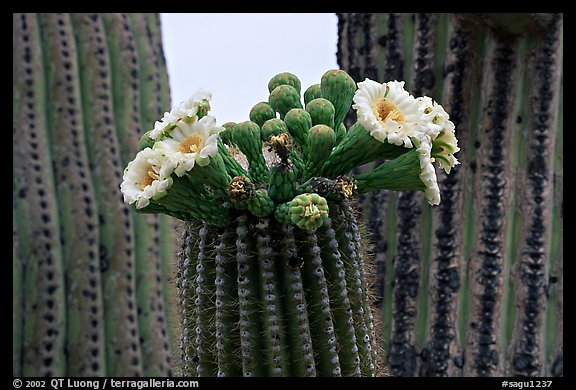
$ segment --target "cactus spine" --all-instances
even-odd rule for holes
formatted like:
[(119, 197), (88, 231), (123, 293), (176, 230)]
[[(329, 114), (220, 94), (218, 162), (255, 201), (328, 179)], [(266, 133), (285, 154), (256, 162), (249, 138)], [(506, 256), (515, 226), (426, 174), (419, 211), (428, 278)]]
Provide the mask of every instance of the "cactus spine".
[[(144, 57), (157, 63), (157, 72), (164, 66), (159, 52), (144, 54), (136, 52), (136, 42), (143, 34), (134, 27), (129, 14), (53, 14), (14, 14), (14, 195), (15, 227), (13, 264), (20, 309), (14, 311), (14, 376), (128, 376), (145, 375), (164, 376), (170, 374), (162, 292), (157, 289), (147, 290), (148, 286), (159, 286), (167, 275), (158, 268), (159, 238), (145, 241), (159, 232), (138, 220), (155, 216), (132, 215), (121, 200), (120, 186), (123, 165), (138, 147), (139, 129), (148, 126), (141, 119), (138, 104), (143, 87), (137, 75)], [(149, 27), (149, 40), (154, 30), (152, 20), (142, 20), (142, 31)], [(158, 89), (145, 96), (145, 100), (156, 100), (160, 93)], [(157, 322), (146, 319), (147, 307), (151, 307)], [(145, 263), (153, 266), (154, 274), (142, 268)]]

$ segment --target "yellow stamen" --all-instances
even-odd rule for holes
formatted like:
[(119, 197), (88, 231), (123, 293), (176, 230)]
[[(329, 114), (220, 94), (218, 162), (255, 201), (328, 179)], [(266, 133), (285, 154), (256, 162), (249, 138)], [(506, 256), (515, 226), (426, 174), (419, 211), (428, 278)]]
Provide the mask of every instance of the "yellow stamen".
[(387, 119), (391, 119), (399, 123), (405, 123), (405, 118), (403, 114), (394, 103), (384, 98), (376, 101), (373, 107), (374, 112), (376, 116), (381, 123), (384, 123)]
[(273, 148), (285, 147), (289, 142), (289, 137), (288, 133), (279, 133), (281, 134), (270, 136), (270, 141), (272, 145)]
[(353, 195), (354, 190), (358, 189), (357, 188), (356, 183), (355, 185), (354, 181), (349, 178), (342, 176), (341, 176), (337, 178), (336, 183), (336, 189), (340, 191), (345, 198), (348, 198)]
[(318, 208), (315, 204), (310, 204), (312, 205), (305, 206), (304, 216), (306, 217), (315, 216), (319, 214), (320, 214), (320, 210)]
[(159, 180), (160, 178), (158, 173), (159, 169), (159, 167), (158, 167), (154, 165), (150, 166), (150, 169), (148, 169), (147, 174), (143, 179), (140, 184), (141, 190), (144, 190), (147, 186), (151, 185), (154, 180)]
[(193, 133), (181, 141), (177, 149), (179, 152), (186, 153), (196, 153), (200, 151), (204, 146), (204, 139), (201, 135), (197, 133)]

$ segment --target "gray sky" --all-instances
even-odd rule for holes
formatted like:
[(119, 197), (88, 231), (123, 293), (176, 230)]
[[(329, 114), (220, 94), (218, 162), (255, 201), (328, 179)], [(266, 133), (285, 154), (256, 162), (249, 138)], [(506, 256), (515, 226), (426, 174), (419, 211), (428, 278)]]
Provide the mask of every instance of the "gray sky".
[(257, 103), (268, 99), (267, 83), (275, 74), (287, 71), (298, 76), (302, 84), (302, 93), (311, 84), (319, 83), (324, 72), (338, 67), (336, 62), (337, 34), (337, 16), (333, 13), (202, 13), (196, 14), (174, 13), (162, 13), (161, 17), (164, 53), (166, 58), (173, 105), (187, 99), (198, 88), (203, 88), (213, 93), (211, 114), (215, 116), (219, 124), (231, 121), (239, 122), (247, 120), (250, 109)]

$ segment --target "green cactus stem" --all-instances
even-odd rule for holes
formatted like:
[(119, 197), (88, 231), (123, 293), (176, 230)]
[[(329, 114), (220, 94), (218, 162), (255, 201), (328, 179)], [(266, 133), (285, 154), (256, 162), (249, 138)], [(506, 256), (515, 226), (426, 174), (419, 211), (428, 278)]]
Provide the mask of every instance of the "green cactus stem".
[(240, 215), (237, 220), (237, 226), (235, 230), (237, 236), (236, 243), (236, 258), (238, 278), (237, 283), (239, 302), (239, 318), (240, 348), (243, 376), (247, 377), (254, 376), (262, 376), (267, 368), (262, 364), (264, 348), (262, 342), (260, 316), (259, 310), (258, 277), (257, 269), (254, 267), (255, 263), (254, 244), (250, 238), (247, 223), (248, 219), (246, 215)]
[(290, 359), (293, 376), (312, 377), (317, 375), (309, 317), (306, 302), (304, 286), (301, 269), (302, 263), (298, 256), (298, 251), (294, 234), (294, 226), (288, 221), (281, 225), (281, 248), (278, 258), (276, 271), (280, 278), (280, 283), (287, 288), (288, 293), (280, 295), (287, 320), (286, 332), (289, 338), (289, 344), (295, 348), (290, 348)]
[(273, 136), (271, 140), (271, 148), (279, 156), (280, 160), (271, 170), (270, 180), (268, 190), (271, 199), (277, 204), (286, 202), (294, 197), (296, 188), (297, 172), (296, 172), (292, 163), (289, 159), (290, 153), (291, 152), (290, 147), (291, 142), (287, 133), (282, 133), (278, 136)]
[(301, 108), (297, 108), (289, 111), (288, 112), (283, 119), (287, 127), (290, 134), (294, 139), (300, 147), (303, 153), (306, 153), (308, 132), (312, 125), (312, 119), (309, 113), (305, 110)]
[(215, 330), (218, 370), (217, 375), (227, 377), (241, 375), (240, 365), (237, 360), (227, 358), (236, 353), (235, 346), (239, 344), (239, 334), (235, 331), (235, 325), (239, 323), (239, 318), (238, 313), (233, 309), (238, 299), (238, 291), (235, 284), (238, 276), (234, 257), (231, 252), (227, 249), (234, 244), (232, 232), (228, 230), (220, 235), (215, 251), (215, 262), (216, 268), (215, 283), (216, 287), (215, 296)]
[(349, 111), (356, 88), (356, 83), (345, 71), (339, 69), (335, 70), (329, 70), (321, 77), (321, 93), (323, 98), (329, 100), (334, 106), (335, 110), (334, 125), (333, 127), (336, 128), (340, 125)]
[(21, 284), (21, 316), (17, 318), (14, 336), (21, 335), (20, 368), (17, 376), (64, 376), (66, 372), (65, 346), (66, 342), (66, 310), (65, 271), (63, 262), (57, 201), (57, 193), (54, 183), (46, 113), (45, 74), (43, 70), (43, 55), (38, 15), (15, 13), (13, 17), (14, 67), (13, 112), (14, 116), (13, 139), (13, 196), (18, 242), (17, 260), (20, 278), (13, 274), (14, 285)]
[[(360, 267), (361, 257), (358, 246), (359, 232), (353, 229), (353, 215), (344, 213), (328, 215), (328, 202), (315, 194), (297, 196), (292, 208), (288, 202), (275, 208), (277, 213), (283, 207), (289, 216), (295, 215), (305, 229), (295, 228), (293, 222), (280, 223), (274, 218), (253, 216), (252, 212), (240, 210), (227, 226), (220, 228), (204, 224), (189, 223), (184, 237), (179, 270), (180, 301), (185, 309), (182, 340), (184, 372), (188, 375), (231, 376), (345, 376), (375, 375), (375, 357), (372, 352), (367, 297), (362, 280), (365, 270)], [(316, 205), (321, 215), (316, 219), (299, 208)], [(348, 227), (347, 236), (340, 231)], [(341, 220), (345, 214), (348, 221)]]
[(417, 189), (423, 191), (427, 188), (419, 177), (420, 171), (420, 164), (418, 156), (418, 151), (412, 148), (410, 151), (384, 163), (370, 171), (355, 176), (358, 193), (363, 193), (383, 189), (395, 191), (399, 191), (407, 189)]
[(218, 144), (218, 153), (222, 159), (226, 169), (228, 175), (232, 177), (242, 175), (246, 175), (247, 173), (243, 167), (233, 158), (228, 149), (223, 142), (222, 138), (218, 138), (217, 142)]
[[(213, 192), (218, 197), (226, 198), (227, 194), (228, 186), (231, 180), (230, 176), (228, 173), (224, 158), (223, 156), (217, 153), (214, 156), (210, 157), (210, 161), (207, 165), (203, 166), (196, 164), (193, 169), (187, 172), (187, 175), (194, 179), (204, 182)], [(232, 170), (237, 170), (233, 168)]]
[(169, 192), (164, 196), (151, 203), (154, 208), (156, 204), (166, 209), (166, 213), (170, 215), (176, 216), (180, 213), (187, 215), (187, 219), (193, 218), (207, 221), (216, 226), (221, 226), (225, 224), (229, 218), (228, 210), (222, 207), (205, 188), (202, 182), (189, 176), (185, 176), (181, 178), (174, 178)]
[(356, 167), (375, 160), (384, 160), (393, 159), (409, 151), (409, 149), (384, 142), (382, 143), (376, 140), (357, 122), (348, 131), (342, 140), (333, 150), (323, 166), (322, 172), (324, 177), (333, 178), (347, 173)]
[(327, 125), (319, 124), (310, 128), (308, 133), (305, 160), (305, 166), (302, 175), (302, 181), (306, 181), (317, 172), (321, 171), (324, 163), (331, 153), (336, 142), (336, 135), (333, 129)]
[(199, 232), (199, 236), (200, 240), (198, 248), (198, 254), (196, 268), (195, 292), (196, 296), (194, 300), (195, 335), (194, 342), (196, 348), (197, 370), (198, 376), (204, 376), (213, 375), (217, 366), (212, 356), (213, 350), (213, 344), (215, 340), (215, 335), (213, 328), (215, 313), (215, 306), (212, 302), (215, 292), (215, 262), (210, 260), (214, 257), (211, 253), (214, 249), (216, 236), (210, 233), (212, 229), (208, 224), (204, 223)]
[(250, 121), (246, 121), (239, 124), (232, 129), (232, 139), (235, 145), (237, 145), (241, 152), (245, 154), (249, 163), (248, 173), (251, 179), (256, 183), (263, 183), (269, 178), (269, 171), (262, 152), (262, 143), (260, 127), (254, 122)]
[[(106, 264), (103, 273), (103, 292), (106, 327), (106, 354), (107, 374), (114, 375), (136, 375), (142, 372), (142, 364), (136, 308), (135, 253), (133, 231), (133, 219), (126, 205), (115, 201), (121, 197), (117, 182), (122, 176), (120, 152), (117, 138), (114, 128), (111, 92), (110, 71), (102, 21), (100, 15), (75, 14), (72, 18), (77, 34), (77, 44), (79, 61), (97, 72), (82, 73), (81, 77), (84, 124), (90, 163), (99, 165), (101, 169), (92, 171), (92, 175), (100, 221), (100, 247), (103, 252), (99, 262)], [(121, 227), (123, 234), (116, 233)], [(126, 290), (129, 296), (126, 300)]]
[(225, 129), (219, 133), (219, 138), (222, 140), (225, 145), (229, 146), (233, 146), (234, 144), (233, 140), (232, 139), (232, 134), (233, 130), (238, 124), (235, 122), (226, 122), (221, 125)]
[(343, 139), (347, 132), (348, 131), (344, 123), (340, 123), (334, 130), (335, 130), (337, 138), (336, 137), (336, 142), (337, 144), (341, 142), (342, 138)]
[[(555, 348), (563, 337), (557, 326), (562, 324), (563, 315), (557, 294), (560, 289), (557, 264), (562, 232), (557, 226), (558, 183), (561, 179), (562, 133), (562, 72), (563, 14), (490, 14), (384, 13), (376, 14), (338, 14), (338, 65), (355, 79), (406, 80), (406, 89), (416, 96), (427, 95), (443, 105), (455, 126), (461, 150), (457, 157), (460, 164), (447, 176), (438, 171), (438, 185), (443, 198), (438, 207), (428, 208), (418, 192), (404, 191), (393, 195), (381, 190), (359, 200), (374, 239), (373, 249), (378, 265), (377, 287), (384, 322), (383, 345), (387, 347), (387, 363), (393, 376), (514, 376), (563, 375), (562, 349)], [(356, 179), (390, 163), (395, 159), (383, 159), (353, 172)], [(356, 118), (350, 114), (345, 123), (352, 124)]]

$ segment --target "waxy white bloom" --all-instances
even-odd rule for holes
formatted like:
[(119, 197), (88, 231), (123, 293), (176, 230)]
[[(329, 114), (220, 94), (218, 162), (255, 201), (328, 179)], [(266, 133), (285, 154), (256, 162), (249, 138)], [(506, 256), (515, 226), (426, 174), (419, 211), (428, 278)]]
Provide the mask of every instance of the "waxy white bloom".
[(428, 202), (432, 205), (438, 205), (440, 202), (440, 192), (435, 169), (433, 165), (433, 160), (431, 156), (432, 146), (430, 136), (424, 135), (419, 138), (414, 138), (414, 142), (416, 145), (419, 156), (420, 166), (420, 174), (419, 174), (421, 181), (426, 185), (425, 196)]
[(433, 142), (432, 155), (439, 163), (448, 175), (453, 167), (459, 163), (459, 161), (452, 155), (461, 149), (457, 146), (458, 139), (455, 136), (455, 132), (446, 130), (441, 132), (437, 138)]
[(172, 108), (171, 113), (172, 115), (181, 119), (188, 117), (193, 117), (197, 115), (199, 108), (203, 106), (208, 105), (212, 98), (211, 92), (203, 90), (198, 90), (189, 98), (187, 100)]
[(404, 82), (392, 81), (382, 84), (366, 78), (365, 81), (357, 83), (359, 88), (354, 95), (352, 107), (357, 110), (358, 121), (376, 140), (410, 148), (413, 146), (410, 137), (416, 136), (423, 131), (421, 127), (423, 105), (404, 89)]
[(225, 128), (216, 126), (216, 119), (212, 116), (207, 115), (199, 120), (179, 120), (176, 125), (165, 138), (158, 141), (154, 144), (154, 149), (161, 151), (174, 161), (176, 166), (174, 172), (180, 177), (193, 168), (197, 162), (201, 166), (207, 165), (210, 161), (209, 157), (215, 156), (218, 152), (217, 139), (219, 134)]
[(166, 155), (159, 151), (149, 148), (145, 148), (139, 152), (131, 162), (130, 161), (124, 171), (123, 180), (120, 186), (124, 198), (124, 202), (130, 204), (135, 203), (138, 209), (148, 206), (150, 199), (159, 199), (165, 195), (172, 184), (172, 180), (170, 176), (174, 169), (175, 164)]
[(164, 132), (169, 126), (171, 127), (175, 126), (177, 122), (180, 118), (171, 112), (165, 112), (161, 120), (155, 122), (154, 127), (150, 132), (149, 136), (154, 139), (158, 139)]
[(449, 120), (449, 115), (440, 104), (436, 103), (433, 99), (427, 96), (417, 97), (417, 101), (423, 106), (421, 125), (422, 131), (430, 136), (432, 140), (435, 140), (438, 135), (443, 131), (449, 131), (454, 132), (455, 126), (453, 122)]
[(212, 98), (211, 92), (200, 89), (185, 101), (173, 107), (170, 112), (165, 112), (163, 117), (160, 121), (156, 121), (154, 128), (149, 134), (152, 139), (161, 139), (165, 137), (180, 120), (184, 120), (189, 123), (197, 119), (196, 117), (201, 106), (202, 107), (209, 107), (209, 103)]
[(429, 97), (425, 96), (417, 98), (424, 106), (422, 125), (423, 123), (424, 132), (430, 136), (433, 142), (432, 155), (445, 171), (448, 175), (455, 165), (460, 164), (453, 155), (461, 149), (457, 146), (457, 140), (455, 136), (455, 126), (453, 122), (449, 120), (449, 116), (442, 106)]

